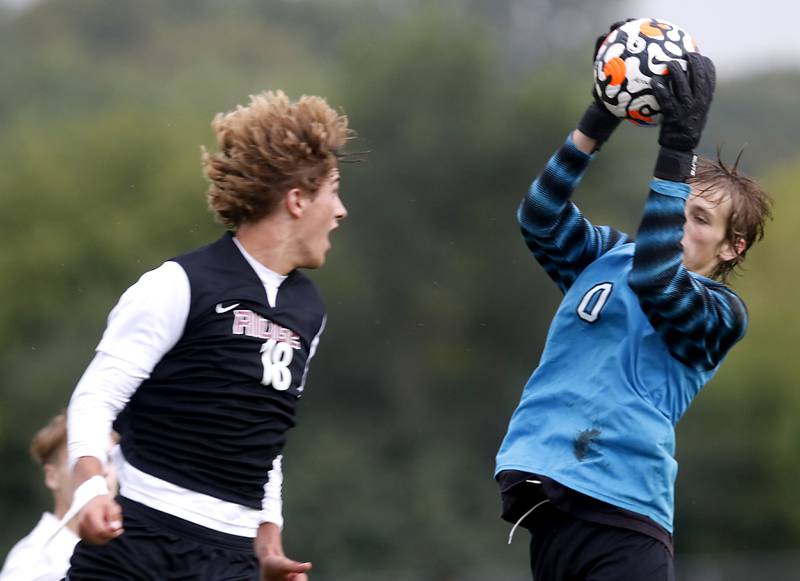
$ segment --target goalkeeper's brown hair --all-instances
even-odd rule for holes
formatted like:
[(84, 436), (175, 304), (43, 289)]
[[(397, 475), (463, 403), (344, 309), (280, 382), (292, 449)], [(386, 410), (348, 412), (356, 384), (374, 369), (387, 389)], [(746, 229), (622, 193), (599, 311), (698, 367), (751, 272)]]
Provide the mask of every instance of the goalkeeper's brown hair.
[[(727, 222), (725, 240), (737, 255), (733, 259), (719, 262), (710, 277), (727, 283), (736, 269), (744, 262), (747, 251), (757, 242), (763, 238), (766, 221), (771, 218), (772, 200), (765, 190), (751, 178), (739, 172), (738, 167), (743, 149), (738, 155), (733, 165), (728, 165), (723, 162), (719, 150), (716, 159), (698, 158), (696, 173), (688, 182), (702, 195), (708, 192), (711, 196), (722, 194), (729, 196), (732, 210)], [(737, 250), (744, 241), (743, 249)]]
[(255, 222), (271, 213), (289, 190), (298, 188), (309, 195), (314, 196), (325, 179), (336, 166), (346, 141), (351, 135), (346, 117), (332, 109), (323, 98), (315, 96), (303, 96), (294, 103), (281, 91), (267, 91), (250, 97), (248, 106), (239, 106), (233, 111), (216, 115), (212, 122), (219, 150), (216, 154), (202, 149), (203, 172), (210, 184), (207, 193), (209, 207), (227, 228), (234, 231), (242, 224)]
[(54, 464), (58, 462), (61, 449), (66, 446), (67, 436), (67, 422), (66, 413), (62, 411), (51, 419), (48, 424), (39, 430), (32, 439), (30, 447), (30, 453), (33, 459), (39, 464), (43, 466), (46, 464)]

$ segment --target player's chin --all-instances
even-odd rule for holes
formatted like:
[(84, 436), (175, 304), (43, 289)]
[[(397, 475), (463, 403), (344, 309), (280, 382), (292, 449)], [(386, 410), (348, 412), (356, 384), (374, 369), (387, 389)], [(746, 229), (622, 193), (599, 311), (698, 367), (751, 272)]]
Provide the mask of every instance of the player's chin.
[(323, 265), (325, 263), (328, 252), (331, 250), (332, 245), (328, 236), (324, 242), (321, 249), (319, 251), (317, 256), (318, 262), (318, 267)]
[(298, 265), (303, 268), (314, 269), (318, 268), (324, 265), (326, 258), (327, 249), (323, 252), (319, 252), (312, 256), (307, 257), (303, 264)]
[(309, 248), (308, 256), (306, 257), (305, 264), (301, 265), (305, 268), (310, 268), (312, 269), (321, 267), (325, 263), (327, 254), (330, 250), (332, 245), (328, 236), (323, 239), (319, 239), (316, 245)]

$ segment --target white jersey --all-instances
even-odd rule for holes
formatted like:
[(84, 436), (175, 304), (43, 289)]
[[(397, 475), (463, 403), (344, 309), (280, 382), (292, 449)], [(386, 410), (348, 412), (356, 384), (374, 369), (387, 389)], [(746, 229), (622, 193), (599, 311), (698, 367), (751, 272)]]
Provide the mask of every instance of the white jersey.
[(52, 539), (48, 541), (59, 525), (59, 519), (49, 512), (45, 512), (36, 526), (31, 533), (19, 541), (10, 551), (0, 574), (0, 581), (56, 581), (62, 579), (69, 567), (69, 562), (75, 546), (80, 539), (76, 534), (66, 527), (62, 528)]

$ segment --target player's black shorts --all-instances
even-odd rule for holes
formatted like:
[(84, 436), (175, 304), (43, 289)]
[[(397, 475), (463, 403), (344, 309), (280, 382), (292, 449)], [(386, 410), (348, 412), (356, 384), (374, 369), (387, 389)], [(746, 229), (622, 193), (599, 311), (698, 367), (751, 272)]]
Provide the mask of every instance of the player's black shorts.
[(104, 545), (91, 545), (81, 541), (76, 547), (71, 560), (71, 566), (66, 578), (69, 581), (105, 581), (116, 580), (159, 581), (253, 581), (258, 579), (259, 566), (253, 547), (253, 539), (218, 532), (183, 520), (119, 496), (116, 500), (122, 505), (124, 534)]
[(532, 535), (530, 548), (532, 573), (535, 581), (674, 581), (673, 559), (667, 546), (652, 537), (633, 530), (581, 520), (547, 503), (538, 508), (526, 524)]

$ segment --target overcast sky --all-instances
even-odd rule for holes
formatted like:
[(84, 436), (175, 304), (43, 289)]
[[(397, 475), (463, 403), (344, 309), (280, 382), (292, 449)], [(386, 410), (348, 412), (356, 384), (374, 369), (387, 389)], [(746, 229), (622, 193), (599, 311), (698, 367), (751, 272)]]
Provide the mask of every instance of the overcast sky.
[[(789, 68), (800, 71), (800, 0), (751, 0), (739, 2), (727, 0), (629, 0), (621, 15), (614, 15), (609, 22), (621, 16), (661, 18), (679, 25), (693, 35), (703, 53), (715, 60), (720, 77), (737, 77), (775, 68)], [(0, 4), (15, 7), (25, 6), (37, 0), (0, 0)]]
[(3, 5), (15, 8), (26, 6), (26, 5), (31, 3), (32, 0), (0, 0), (0, 5)]
[(773, 68), (791, 68), (800, 72), (800, 0), (750, 0), (746, 2), (715, 0), (630, 0), (631, 16), (660, 18), (681, 26), (694, 37), (702, 52), (714, 60), (720, 77), (732, 77), (746, 75)]

